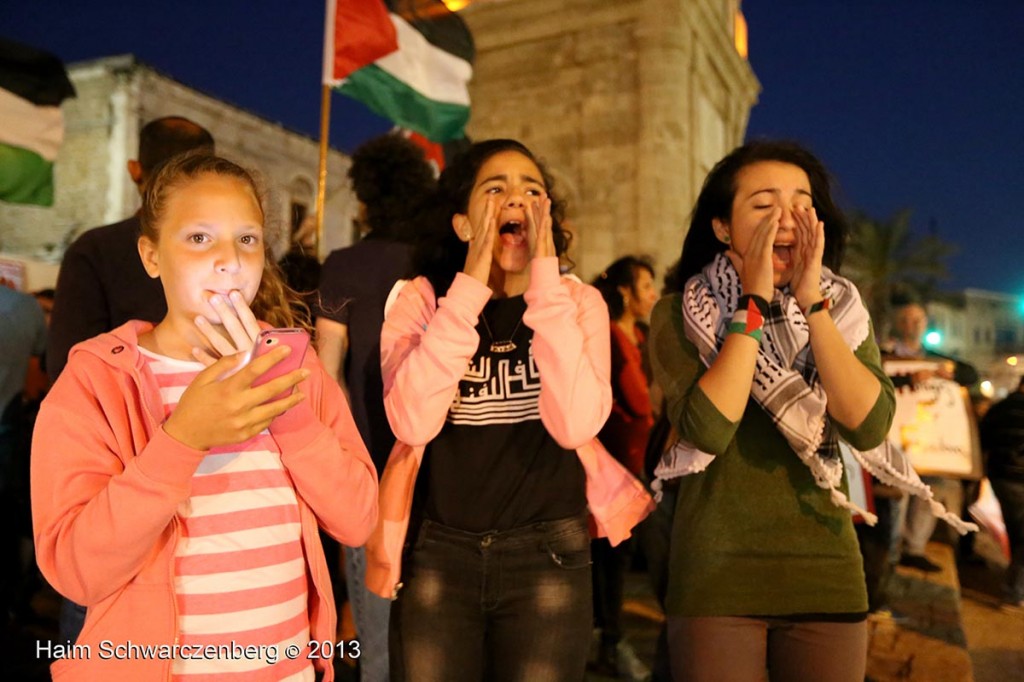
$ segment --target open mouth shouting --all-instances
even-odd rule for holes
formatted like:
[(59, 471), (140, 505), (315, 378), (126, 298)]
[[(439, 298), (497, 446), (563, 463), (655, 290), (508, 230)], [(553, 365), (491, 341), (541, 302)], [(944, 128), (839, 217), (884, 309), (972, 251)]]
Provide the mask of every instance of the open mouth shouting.
[(773, 245), (773, 265), (776, 270), (784, 270), (792, 267), (794, 255), (794, 245), (791, 243), (777, 243)]
[(502, 223), (499, 229), (499, 235), (504, 246), (515, 247), (522, 246), (526, 241), (526, 226), (524, 222), (513, 219)]

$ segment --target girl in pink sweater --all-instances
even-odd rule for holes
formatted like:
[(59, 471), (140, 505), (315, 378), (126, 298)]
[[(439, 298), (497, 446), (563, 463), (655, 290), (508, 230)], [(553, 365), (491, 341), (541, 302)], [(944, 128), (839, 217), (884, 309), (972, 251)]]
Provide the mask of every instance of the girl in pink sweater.
[(318, 525), (346, 544), (363, 544), (377, 518), (376, 475), (338, 385), (328, 378), (311, 350), (299, 368), (258, 387), (253, 382), (289, 353), (283, 346), (245, 365), (246, 353), (265, 324), (295, 326), (287, 292), (269, 254), (263, 205), (252, 177), (235, 163), (203, 153), (174, 158), (158, 172), (144, 191), (139, 250), (146, 272), (161, 279), (168, 306), (167, 316), (156, 326), (135, 321), (76, 346), (40, 412), (32, 452), (32, 505), (38, 563), (48, 581), (65, 596), (88, 607), (85, 624), (73, 651), (56, 650), (53, 676), (79, 680), (205, 680), (231, 676), (263, 680), (313, 680), (316, 668), (332, 679), (331, 656), (353, 654), (358, 645), (334, 646), (335, 612)]
[(509, 139), (477, 143), (444, 171), (417, 264), (421, 276), (403, 287), (382, 329), (381, 352), (386, 414), (399, 442), (389, 460), (382, 485), (381, 521), (368, 548), (368, 587), (397, 598), (392, 608), (391, 671), (396, 680), (582, 680), (591, 632), (591, 592), (588, 507), (596, 530), (619, 543), (648, 511), (650, 502), (641, 485), (593, 441), (611, 408), (608, 311), (598, 291), (574, 278), (560, 276), (559, 259), (569, 240), (560, 225), (560, 204), (550, 196), (550, 178), (527, 148)]

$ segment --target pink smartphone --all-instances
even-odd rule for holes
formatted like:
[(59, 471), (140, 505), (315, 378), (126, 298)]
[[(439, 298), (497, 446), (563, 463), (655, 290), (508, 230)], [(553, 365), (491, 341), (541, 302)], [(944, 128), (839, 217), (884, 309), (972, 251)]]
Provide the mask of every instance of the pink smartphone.
[[(251, 357), (256, 359), (277, 348), (280, 343), (291, 347), (292, 351), (289, 355), (272, 367), (253, 382), (252, 386), (258, 386), (300, 368), (310, 342), (309, 335), (305, 330), (298, 328), (275, 328), (260, 332), (254, 345)], [(288, 396), (291, 391), (287, 391), (271, 399), (276, 400)]]

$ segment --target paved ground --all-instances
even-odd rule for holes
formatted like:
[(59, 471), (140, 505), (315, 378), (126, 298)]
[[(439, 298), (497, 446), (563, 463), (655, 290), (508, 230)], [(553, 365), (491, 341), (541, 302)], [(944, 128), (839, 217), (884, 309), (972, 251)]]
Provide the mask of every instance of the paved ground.
[[(869, 619), (870, 643), (867, 679), (876, 682), (914, 681), (933, 682), (1024, 682), (1024, 610), (1003, 608), (999, 596), (1005, 560), (990, 537), (982, 534), (976, 544), (977, 560), (957, 567), (952, 547), (939, 543), (929, 544), (927, 556), (944, 568), (940, 573), (930, 574), (899, 566), (890, 586), (892, 612), (871, 615)], [(663, 618), (643, 575), (632, 572), (627, 581), (624, 623), (628, 643), (642, 664), (649, 669), (653, 663), (656, 638)], [(604, 682), (611, 679), (591, 674), (587, 678), (592, 682)]]
[[(999, 583), (1005, 563), (990, 539), (981, 535), (976, 551), (984, 560), (957, 567), (950, 547), (936, 543), (929, 545), (929, 558), (943, 566), (943, 571), (933, 575), (900, 567), (893, 580), (892, 614), (872, 615), (869, 621), (871, 640), (868, 669), (870, 681), (885, 682), (900, 680), (936, 682), (1024, 682), (1024, 610), (1007, 610), (999, 602)], [(34, 596), (31, 622), (17, 627), (7, 626), (0, 635), (1, 679), (22, 682), (49, 680), (46, 662), (35, 657), (35, 641), (56, 637), (56, 596), (47, 588)], [(636, 653), (638, 673), (651, 668), (662, 616), (643, 573), (635, 572), (628, 575), (623, 623), (628, 647)], [(611, 678), (589, 674), (590, 682), (605, 682)]]

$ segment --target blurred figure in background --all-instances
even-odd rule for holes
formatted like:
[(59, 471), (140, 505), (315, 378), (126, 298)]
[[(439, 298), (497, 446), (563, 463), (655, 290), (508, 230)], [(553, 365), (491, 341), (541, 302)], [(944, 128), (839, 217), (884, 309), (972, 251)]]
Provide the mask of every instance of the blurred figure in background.
[[(330, 253), (322, 268), (316, 326), (320, 359), (327, 370), (348, 394), (356, 424), (380, 475), (395, 440), (384, 412), (380, 359), (380, 333), (384, 318), (385, 303), (396, 281), (410, 275), (416, 220), (423, 203), (436, 187), (433, 170), (425, 159), (422, 148), (400, 136), (388, 134), (368, 141), (354, 151), (348, 175), (359, 203), (358, 220), (365, 236), (356, 244)], [(365, 549), (345, 547), (346, 582), (362, 650), (359, 663), (362, 681), (388, 681), (388, 617), (391, 602), (365, 590)]]
[(311, 317), (315, 323), (317, 294), (321, 271), (321, 265), (317, 256), (316, 245), (316, 214), (311, 214), (306, 216), (292, 235), (290, 249), (277, 263), (288, 286), (298, 293), (307, 307)]
[(987, 454), (987, 474), (1000, 505), (1011, 549), (1011, 561), (1006, 574), (1004, 600), (1009, 606), (1024, 607), (1024, 376), (1016, 391), (989, 409), (981, 421), (980, 432), (982, 447)]
[(43, 310), (30, 295), (0, 284), (0, 318), (4, 321), (0, 328), (0, 500), (3, 522), (0, 532), (0, 611), (4, 626), (13, 616), (18, 598), (24, 596), (24, 570), (21, 537), (31, 537), (30, 509), (27, 483), (31, 433), (25, 414), (24, 388), (31, 358), (42, 356), (46, 343), (46, 330)]
[[(633, 256), (625, 256), (615, 261), (591, 283), (602, 295), (609, 309), (611, 337), (611, 380), (613, 403), (611, 413), (598, 438), (612, 455), (638, 478), (643, 478), (645, 450), (654, 420), (649, 389), (650, 379), (645, 372), (643, 357), (646, 350), (647, 320), (658, 297), (652, 266), (646, 261)], [(625, 576), (632, 558), (634, 543), (630, 540), (613, 548), (606, 538), (597, 538), (591, 543), (595, 625), (601, 630), (599, 652), (593, 671), (608, 676), (618, 676), (621, 668), (629, 667), (629, 678), (641, 678), (647, 671), (636, 670), (635, 656), (629, 648), (623, 652), (633, 665), (620, 665), (621, 617)]]
[[(71, 244), (62, 261), (54, 298), (52, 327), (47, 354), (48, 373), (54, 382), (66, 363), (69, 350), (73, 345), (119, 326), (130, 319), (141, 319), (156, 323), (167, 313), (160, 281), (147, 277), (138, 254), (137, 242), (141, 232), (138, 212), (126, 220), (86, 231)], [(170, 116), (151, 121), (140, 129), (138, 158), (127, 161), (127, 170), (141, 195), (158, 166), (174, 155), (198, 149), (214, 152), (214, 142), (210, 132), (184, 117)]]
[[(939, 363), (936, 370), (920, 370), (911, 375), (890, 377), (897, 390), (905, 386), (917, 386), (937, 376), (969, 387), (978, 382), (978, 374), (973, 366), (926, 348), (923, 341), (928, 330), (928, 317), (925, 308), (918, 302), (904, 301), (895, 308), (893, 331), (896, 337), (882, 346), (883, 360), (927, 360)], [(896, 528), (902, 527), (902, 552), (899, 558), (899, 564), (927, 572), (937, 572), (941, 568), (925, 556), (925, 548), (936, 527), (937, 519), (931, 512), (926, 501), (916, 496), (902, 502), (906, 510), (902, 524), (897, 523)], [(959, 481), (935, 476), (926, 476), (921, 480), (931, 487), (937, 499), (950, 509), (959, 509), (962, 505), (963, 495)]]

